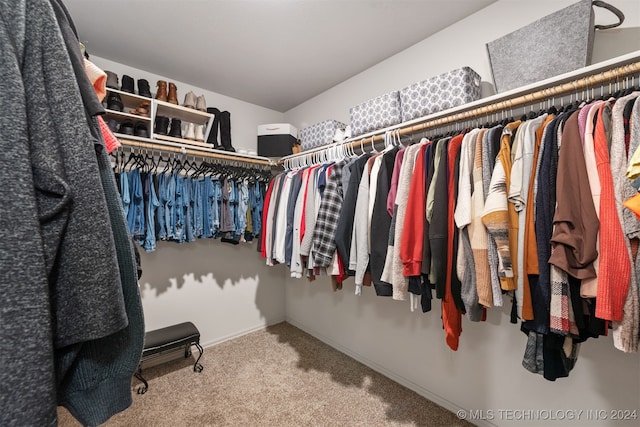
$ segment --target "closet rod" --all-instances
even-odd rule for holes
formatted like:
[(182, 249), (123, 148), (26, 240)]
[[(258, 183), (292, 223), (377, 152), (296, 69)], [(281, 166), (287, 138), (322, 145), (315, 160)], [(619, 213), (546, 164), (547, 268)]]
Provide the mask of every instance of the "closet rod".
[[(539, 83), (540, 90), (535, 90), (520, 96), (508, 97), (509, 93), (496, 95), (454, 108), (455, 113), (444, 111), (410, 121), (404, 124), (396, 125), (367, 134), (302, 152), (298, 154), (287, 156), (278, 161), (282, 164), (288, 160), (305, 156), (335, 147), (348, 148), (354, 148), (359, 147), (363, 144), (368, 145), (383, 140), (387, 131), (392, 131), (400, 135), (408, 135), (458, 122), (468, 121), (475, 118), (488, 116), (493, 113), (501, 112), (560, 96), (564, 96), (584, 90), (589, 90), (607, 83), (617, 82), (621, 79), (640, 72), (640, 62), (633, 62), (618, 66), (612, 60), (592, 66), (602, 70), (610, 61), (612, 68), (590, 74), (588, 69), (577, 70), (577, 74), (582, 76), (567, 81), (568, 76), (558, 76), (557, 79), (563, 79), (565, 83), (555, 84), (545, 81)], [(632, 59), (637, 61), (640, 51), (624, 56), (626, 60)], [(510, 92), (523, 93), (523, 89), (517, 89)], [(545, 82), (551, 86), (544, 87)]]
[(248, 157), (242, 157), (242, 155), (236, 155), (220, 154), (196, 148), (195, 149), (187, 148), (183, 145), (172, 145), (164, 144), (162, 145), (124, 138), (118, 138), (118, 139), (122, 145), (131, 147), (162, 151), (202, 157), (247, 163), (269, 166), (273, 166), (274, 164), (271, 160)]

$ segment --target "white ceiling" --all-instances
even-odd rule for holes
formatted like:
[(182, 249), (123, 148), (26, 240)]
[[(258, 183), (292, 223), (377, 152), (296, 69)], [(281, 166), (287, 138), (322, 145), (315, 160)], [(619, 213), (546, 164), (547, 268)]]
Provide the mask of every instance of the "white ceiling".
[(90, 54), (178, 80), (195, 86), (282, 112), (286, 111), (496, 1), (492, 0), (157, 0), (112, 0), (99, 2), (83, 0), (64, 0), (78, 31)]

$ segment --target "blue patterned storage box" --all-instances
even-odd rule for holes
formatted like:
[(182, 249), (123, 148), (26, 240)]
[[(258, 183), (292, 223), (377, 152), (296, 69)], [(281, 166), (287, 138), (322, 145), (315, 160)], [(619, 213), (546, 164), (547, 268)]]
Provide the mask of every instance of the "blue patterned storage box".
[(306, 150), (332, 143), (337, 129), (345, 129), (346, 125), (335, 120), (327, 120), (305, 128), (300, 129), (300, 137), (302, 149)]
[(402, 121), (400, 103), (400, 96), (398, 91), (392, 91), (350, 108), (351, 132), (352, 136), (358, 136), (363, 134), (397, 124)]
[(481, 94), (481, 77), (469, 67), (462, 67), (403, 88), (400, 92), (403, 122), (458, 106), (479, 99)]

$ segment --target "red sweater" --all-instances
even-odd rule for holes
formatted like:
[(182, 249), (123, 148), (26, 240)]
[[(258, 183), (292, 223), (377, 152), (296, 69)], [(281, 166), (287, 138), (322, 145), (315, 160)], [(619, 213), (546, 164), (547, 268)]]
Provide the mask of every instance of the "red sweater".
[(426, 212), (425, 173), (424, 163), (425, 151), (428, 144), (425, 144), (419, 151), (416, 158), (415, 166), (409, 190), (409, 195), (400, 246), (400, 255), (403, 265), (403, 277), (421, 276), (422, 258), (424, 236), (424, 224)]
[(605, 104), (602, 104), (599, 108), (594, 137), (594, 144), (598, 174), (601, 186), (601, 193), (599, 210), (600, 214), (600, 240), (598, 284), (596, 302), (596, 317), (607, 320), (621, 321), (623, 317), (623, 307), (627, 296), (631, 273), (631, 265), (623, 231), (617, 212), (613, 181), (609, 160), (609, 154), (604, 125), (602, 119), (602, 112)]
[(455, 223), (454, 218), (455, 205), (454, 194), (454, 184), (455, 178), (453, 173), (455, 164), (455, 158), (461, 147), (463, 135), (457, 135), (449, 141), (448, 150), (448, 234), (449, 237), (447, 247), (447, 271), (445, 287), (445, 296), (442, 302), (442, 316), (443, 324), (445, 329), (447, 345), (454, 351), (458, 350), (459, 338), (462, 331), (461, 322), (462, 314), (455, 304), (453, 297), (451, 288), (453, 269), (453, 239)]

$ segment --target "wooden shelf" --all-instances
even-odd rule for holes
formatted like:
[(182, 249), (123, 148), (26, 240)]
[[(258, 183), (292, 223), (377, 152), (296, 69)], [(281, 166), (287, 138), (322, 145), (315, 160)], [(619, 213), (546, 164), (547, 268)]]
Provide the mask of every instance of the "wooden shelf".
[(166, 102), (157, 100), (153, 100), (156, 106), (156, 110), (155, 111), (156, 115), (179, 119), (182, 121), (198, 124), (203, 124), (210, 120), (213, 116), (212, 114)]
[(131, 114), (130, 113), (114, 111), (114, 110), (105, 109), (106, 112), (105, 117), (105, 121), (112, 119), (116, 119), (114, 120), (120, 121), (124, 119), (128, 119), (147, 122), (151, 123), (151, 118), (143, 116)]
[(138, 95), (107, 87), (107, 92), (111, 92), (116, 93), (120, 95), (123, 102), (130, 101), (136, 104), (136, 107), (140, 102), (147, 101), (151, 103), (152, 99)]
[(173, 142), (178, 144), (189, 145), (199, 147), (207, 148), (211, 148), (212, 144), (204, 142), (173, 137), (166, 135), (158, 134), (154, 134), (155, 139)]

